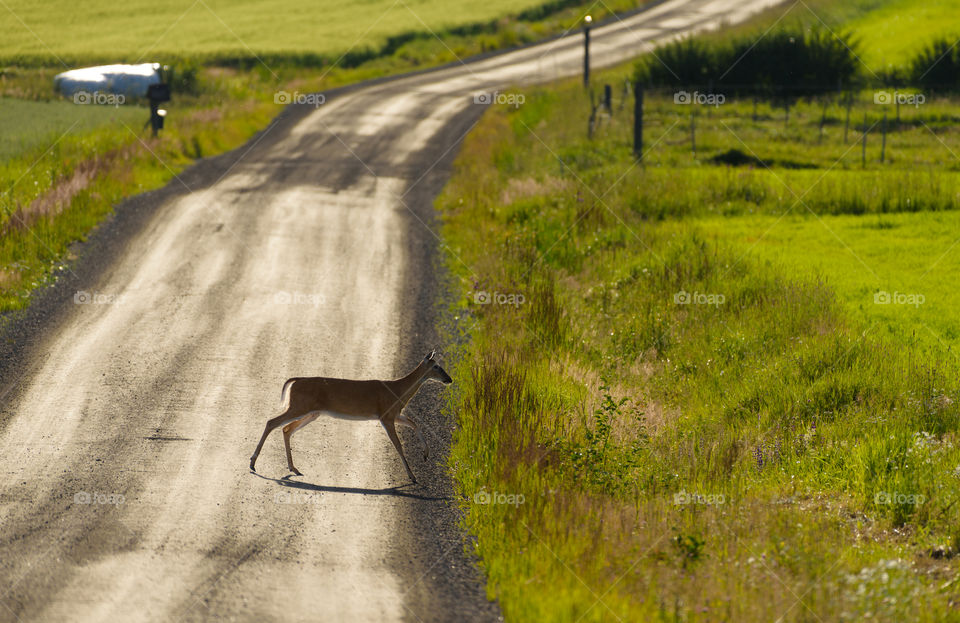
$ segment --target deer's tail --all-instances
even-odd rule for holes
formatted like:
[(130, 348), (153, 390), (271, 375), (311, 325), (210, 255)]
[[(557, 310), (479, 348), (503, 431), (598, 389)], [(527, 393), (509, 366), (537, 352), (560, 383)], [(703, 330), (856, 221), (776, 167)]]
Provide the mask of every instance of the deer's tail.
[(284, 383), (281, 394), (281, 407), (286, 406), (286, 399), (288, 388), (296, 381), (301, 377), (295, 377), (289, 379)]

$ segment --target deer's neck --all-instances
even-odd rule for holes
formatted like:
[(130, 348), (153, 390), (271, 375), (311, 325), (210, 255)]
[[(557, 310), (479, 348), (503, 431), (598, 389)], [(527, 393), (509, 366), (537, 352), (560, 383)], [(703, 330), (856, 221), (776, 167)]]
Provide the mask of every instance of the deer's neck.
[(421, 366), (417, 366), (412, 372), (396, 381), (399, 390), (398, 394), (403, 406), (414, 396), (426, 379), (426, 374), (421, 370)]

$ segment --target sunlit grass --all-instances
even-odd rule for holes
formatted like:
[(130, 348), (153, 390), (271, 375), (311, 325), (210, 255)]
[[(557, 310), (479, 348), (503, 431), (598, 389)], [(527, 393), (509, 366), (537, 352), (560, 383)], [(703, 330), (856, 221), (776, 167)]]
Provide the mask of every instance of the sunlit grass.
[(3, 120), (4, 128), (0, 141), (0, 163), (13, 156), (32, 151), (38, 147), (47, 148), (54, 139), (67, 133), (78, 134), (89, 131), (94, 128), (122, 121), (129, 125), (142, 126), (149, 116), (148, 108), (133, 106), (111, 106), (77, 105), (70, 101), (53, 101), (45, 102), (29, 101), (12, 98), (0, 98), (0, 116)]
[(118, 59), (152, 61), (171, 55), (232, 53), (240, 55), (305, 53), (328, 54), (347, 51), (354, 47), (375, 48), (384, 44), (388, 36), (407, 31), (442, 30), (459, 25), (492, 19), (506, 13), (539, 5), (539, 0), (472, 2), (456, 0), (441, 3), (415, 0), (398, 3), (387, 0), (359, 3), (328, 0), (295, 5), (277, 0), (260, 0), (240, 3), (223, 0), (195, 3), (149, 0), (133, 0), (123, 3), (102, 1), (81, 3), (59, 0), (38, 3), (31, 0), (8, 0), (5, 9), (10, 17), (0, 49), (0, 57), (31, 55), (78, 57), (101, 57), (108, 52)]
[(850, 23), (849, 27), (856, 32), (862, 44), (862, 60), (875, 73), (889, 72), (896, 68), (906, 68), (908, 60), (922, 48), (938, 37), (947, 36), (960, 37), (960, 24), (955, 20), (960, 8), (960, 0), (894, 0)]
[[(822, 105), (798, 102), (787, 121), (774, 108), (733, 101), (713, 111), (674, 104), (671, 97), (650, 97), (644, 164), (636, 165), (631, 152), (629, 103), (587, 135), (588, 98), (574, 82), (526, 92), (527, 104), (516, 110), (494, 106), (464, 145), (452, 182), (438, 201), (459, 303), (451, 329), (471, 332), (454, 369), (459, 391), (450, 402), (460, 421), (452, 462), (479, 554), (507, 618), (520, 620), (643, 620), (939, 620), (954, 617), (958, 510), (960, 364), (943, 342), (913, 338), (918, 309), (935, 330), (950, 328), (950, 285), (943, 280), (928, 290), (937, 307), (873, 304), (874, 291), (904, 292), (947, 246), (958, 198), (950, 119), (956, 102), (943, 99), (890, 131), (883, 164), (875, 133), (869, 135), (867, 163), (861, 166), (857, 127), (844, 142), (839, 105), (831, 109), (821, 137)], [(527, 301), (519, 306), (475, 303), (478, 292), (521, 293)], [(849, 243), (885, 280), (869, 280), (829, 229)], [(480, 490), (524, 497), (516, 506), (478, 503)], [(875, 119), (885, 109), (862, 94), (857, 110)], [(698, 114), (698, 153), (691, 150), (688, 121), (691, 110)], [(757, 161), (721, 164), (734, 148)], [(617, 85), (624, 74), (610, 71), (596, 78)], [(768, 227), (772, 237), (762, 249), (750, 248)], [(923, 238), (930, 248), (885, 270), (918, 248)]]
[[(703, 220), (699, 223), (711, 236), (744, 247), (744, 256), (776, 262), (785, 273), (800, 275), (818, 274), (824, 278), (849, 311), (863, 322), (864, 326), (909, 345), (959, 353), (957, 348), (960, 335), (957, 319), (960, 308), (960, 291), (954, 277), (960, 270), (960, 212), (890, 214), (867, 216), (826, 216), (818, 219), (802, 212), (784, 219), (762, 216)], [(888, 304), (884, 292), (892, 295)]]

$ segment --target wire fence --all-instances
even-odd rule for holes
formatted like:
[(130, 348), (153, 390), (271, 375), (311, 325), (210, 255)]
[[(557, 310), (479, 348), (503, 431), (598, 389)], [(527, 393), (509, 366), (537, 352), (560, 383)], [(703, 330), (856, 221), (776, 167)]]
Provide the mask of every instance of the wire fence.
[(909, 140), (910, 148), (923, 147), (922, 142), (945, 148), (956, 157), (955, 151), (946, 140), (960, 121), (960, 100), (956, 96), (929, 94), (918, 87), (908, 85), (871, 89), (825, 89), (817, 95), (799, 95), (787, 88), (775, 93), (750, 91), (747, 87), (720, 91), (708, 85), (687, 85), (681, 88), (652, 88), (626, 80), (622, 84), (591, 87), (587, 133), (591, 139), (615, 118), (624, 123), (624, 116), (632, 114), (634, 155), (640, 160), (649, 155), (645, 143), (651, 129), (662, 129), (671, 123), (683, 132), (682, 138), (659, 139), (657, 145), (672, 146), (687, 144), (696, 158), (699, 135), (721, 123), (730, 131), (731, 123), (747, 122), (768, 128), (777, 127), (780, 140), (822, 144), (832, 141), (848, 147), (854, 142), (861, 142), (860, 159), (864, 166), (868, 160), (868, 146), (876, 143), (880, 153), (875, 158), (882, 164), (888, 162), (890, 138), (912, 133)]

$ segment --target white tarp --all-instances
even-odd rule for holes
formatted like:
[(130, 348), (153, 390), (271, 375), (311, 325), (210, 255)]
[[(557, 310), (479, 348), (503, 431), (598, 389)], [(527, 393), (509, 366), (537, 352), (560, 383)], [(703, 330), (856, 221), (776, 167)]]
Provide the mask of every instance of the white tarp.
[(158, 71), (161, 66), (154, 62), (134, 65), (121, 64), (100, 66), (70, 70), (56, 75), (54, 79), (55, 87), (65, 96), (73, 96), (79, 92), (121, 95), (132, 98), (145, 96), (149, 85), (162, 82)]

